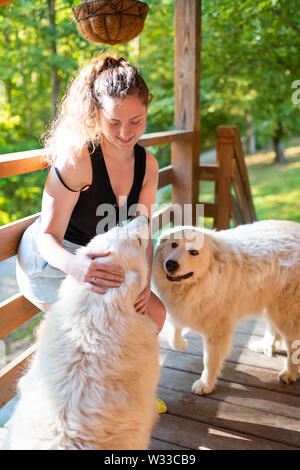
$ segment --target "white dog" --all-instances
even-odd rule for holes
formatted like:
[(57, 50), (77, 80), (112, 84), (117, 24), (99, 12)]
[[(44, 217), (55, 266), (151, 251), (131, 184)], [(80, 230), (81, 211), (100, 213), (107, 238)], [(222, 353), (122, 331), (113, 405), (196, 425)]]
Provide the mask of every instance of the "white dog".
[(237, 321), (249, 314), (264, 315), (275, 333), (271, 335), (269, 329), (264, 340), (270, 343), (264, 346), (264, 350), (272, 349), (275, 341), (280, 336), (286, 344), (288, 355), (285, 369), (280, 374), (280, 379), (286, 383), (296, 382), (299, 363), (295, 349), (300, 343), (300, 224), (282, 221), (263, 221), (218, 232), (212, 230), (189, 227), (177, 227), (163, 233), (158, 241), (155, 251), (153, 273), (153, 278), (157, 293), (166, 307), (174, 328), (170, 344), (174, 349), (183, 350), (187, 345), (187, 341), (181, 337), (181, 328), (189, 327), (203, 335), (204, 351), (204, 369), (200, 379), (193, 384), (192, 390), (198, 394), (209, 394), (214, 388), (215, 382), (224, 360), (230, 351), (233, 334)]
[[(12, 449), (148, 449), (151, 431), (157, 416), (155, 393), (159, 377), (157, 327), (148, 316), (138, 314), (134, 309), (135, 300), (146, 285), (147, 273), (146, 248), (148, 241), (144, 231), (149, 229), (144, 216), (139, 216), (123, 228), (117, 227), (102, 235), (97, 236), (86, 246), (76, 253), (93, 252), (107, 250), (112, 252), (104, 261), (122, 266), (125, 272), (125, 279), (119, 288), (111, 288), (104, 295), (93, 292), (70, 276), (64, 280), (60, 290), (59, 299), (47, 313), (39, 333), (37, 350), (26, 374), (19, 382), (20, 400), (8, 426), (5, 448)], [(102, 263), (105, 258), (97, 258)]]

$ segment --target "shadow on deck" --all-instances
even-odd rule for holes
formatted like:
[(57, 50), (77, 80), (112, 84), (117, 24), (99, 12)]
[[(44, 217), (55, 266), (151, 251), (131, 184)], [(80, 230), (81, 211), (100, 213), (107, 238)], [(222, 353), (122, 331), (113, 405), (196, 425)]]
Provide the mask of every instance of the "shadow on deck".
[(162, 415), (152, 434), (151, 449), (164, 450), (179, 449), (244, 450), (263, 450), (300, 449), (300, 380), (290, 386), (279, 382), (278, 373), (283, 367), (285, 358), (281, 354), (271, 358), (247, 349), (250, 341), (262, 338), (264, 331), (263, 323), (249, 320), (239, 324), (234, 339), (234, 344), (230, 355), (225, 363), (213, 393), (206, 396), (198, 396), (191, 392), (192, 383), (199, 377), (202, 370), (202, 336), (189, 332), (185, 335), (189, 340), (188, 348), (183, 352), (172, 351), (167, 344), (165, 328), (160, 336), (161, 352), (161, 376), (157, 395), (167, 403), (168, 412)]

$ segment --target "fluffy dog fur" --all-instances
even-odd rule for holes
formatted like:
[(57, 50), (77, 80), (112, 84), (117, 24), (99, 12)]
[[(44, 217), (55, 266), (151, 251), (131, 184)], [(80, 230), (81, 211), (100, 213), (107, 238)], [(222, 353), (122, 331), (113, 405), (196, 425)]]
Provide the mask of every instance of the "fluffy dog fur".
[[(117, 227), (105, 234), (96, 236), (87, 247), (80, 249), (78, 253), (102, 251), (108, 249), (112, 252), (108, 257), (96, 259), (100, 262), (117, 264), (125, 269), (125, 280), (119, 288), (111, 288), (104, 295), (93, 292), (70, 276), (64, 280), (60, 290), (59, 299), (47, 313), (39, 333), (37, 350), (26, 374), (19, 382), (20, 399), (9, 425), (5, 448), (12, 449), (111, 449), (148, 449), (151, 431), (157, 416), (155, 393), (159, 375), (157, 327), (148, 316), (139, 315), (134, 308), (135, 300), (146, 285), (147, 274), (146, 249), (149, 240), (138, 238), (144, 219), (141, 215), (124, 228)], [(124, 229), (129, 230), (130, 238), (124, 239), (118, 237)]]
[(280, 373), (280, 379), (288, 384), (297, 380), (298, 365), (293, 357), (295, 345), (294, 341), (300, 339), (300, 224), (286, 221), (269, 221), (258, 222), (219, 232), (191, 227), (177, 227), (162, 234), (155, 249), (153, 275), (156, 291), (165, 305), (174, 328), (170, 344), (174, 349), (183, 350), (187, 345), (187, 341), (181, 337), (181, 329), (186, 326), (202, 334), (204, 346), (204, 367), (201, 377), (193, 385), (192, 390), (198, 394), (208, 394), (213, 390), (217, 376), (226, 357), (230, 352), (232, 337), (237, 321), (249, 314), (265, 316), (275, 334), (267, 333), (265, 339), (265, 350), (272, 350), (274, 342), (280, 336), (286, 344), (288, 355), (285, 369)]

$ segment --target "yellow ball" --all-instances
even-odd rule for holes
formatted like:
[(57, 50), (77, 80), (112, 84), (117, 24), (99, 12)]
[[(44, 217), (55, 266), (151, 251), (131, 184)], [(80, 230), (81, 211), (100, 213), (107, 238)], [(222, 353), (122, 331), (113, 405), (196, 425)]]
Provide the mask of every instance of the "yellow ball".
[(161, 399), (157, 398), (156, 397), (157, 409), (158, 413), (166, 413), (167, 411), (167, 407), (165, 403)]

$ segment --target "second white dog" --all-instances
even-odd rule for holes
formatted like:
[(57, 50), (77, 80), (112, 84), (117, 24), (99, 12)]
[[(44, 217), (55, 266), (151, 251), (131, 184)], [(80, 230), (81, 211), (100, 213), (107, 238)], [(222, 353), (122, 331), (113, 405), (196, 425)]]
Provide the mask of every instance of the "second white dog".
[[(125, 279), (119, 288), (110, 289), (103, 295), (93, 292), (70, 276), (63, 281), (59, 299), (47, 313), (39, 333), (37, 350), (28, 371), (18, 384), (21, 397), (9, 425), (5, 445), (6, 449), (111, 449), (148, 449), (151, 431), (157, 416), (155, 393), (159, 375), (157, 327), (147, 315), (139, 315), (134, 308), (135, 300), (146, 285), (147, 274), (146, 249), (148, 241), (141, 232), (145, 227), (145, 218), (140, 216), (123, 228), (117, 227), (102, 235), (97, 236), (86, 246), (77, 252), (108, 250), (112, 252), (104, 261), (122, 266), (125, 272)], [(129, 235), (124, 238), (120, 235), (125, 229)], [(104, 258), (97, 258), (100, 263)]]
[(233, 334), (237, 321), (247, 315), (266, 315), (267, 319), (276, 335), (267, 334), (265, 339), (271, 341), (264, 349), (272, 348), (275, 340), (279, 336), (285, 341), (288, 353), (286, 366), (279, 376), (282, 381), (288, 383), (296, 381), (299, 364), (295, 348), (300, 345), (300, 224), (282, 221), (263, 221), (219, 232), (191, 227), (177, 227), (163, 233), (156, 246), (153, 271), (153, 278), (157, 292), (167, 309), (168, 315), (174, 326), (171, 344), (175, 349), (184, 350), (188, 342), (181, 337), (181, 328), (190, 327), (203, 335), (204, 351), (204, 369), (200, 378), (193, 385), (193, 391), (198, 394), (206, 394), (213, 391), (216, 379), (224, 360), (230, 351)]

